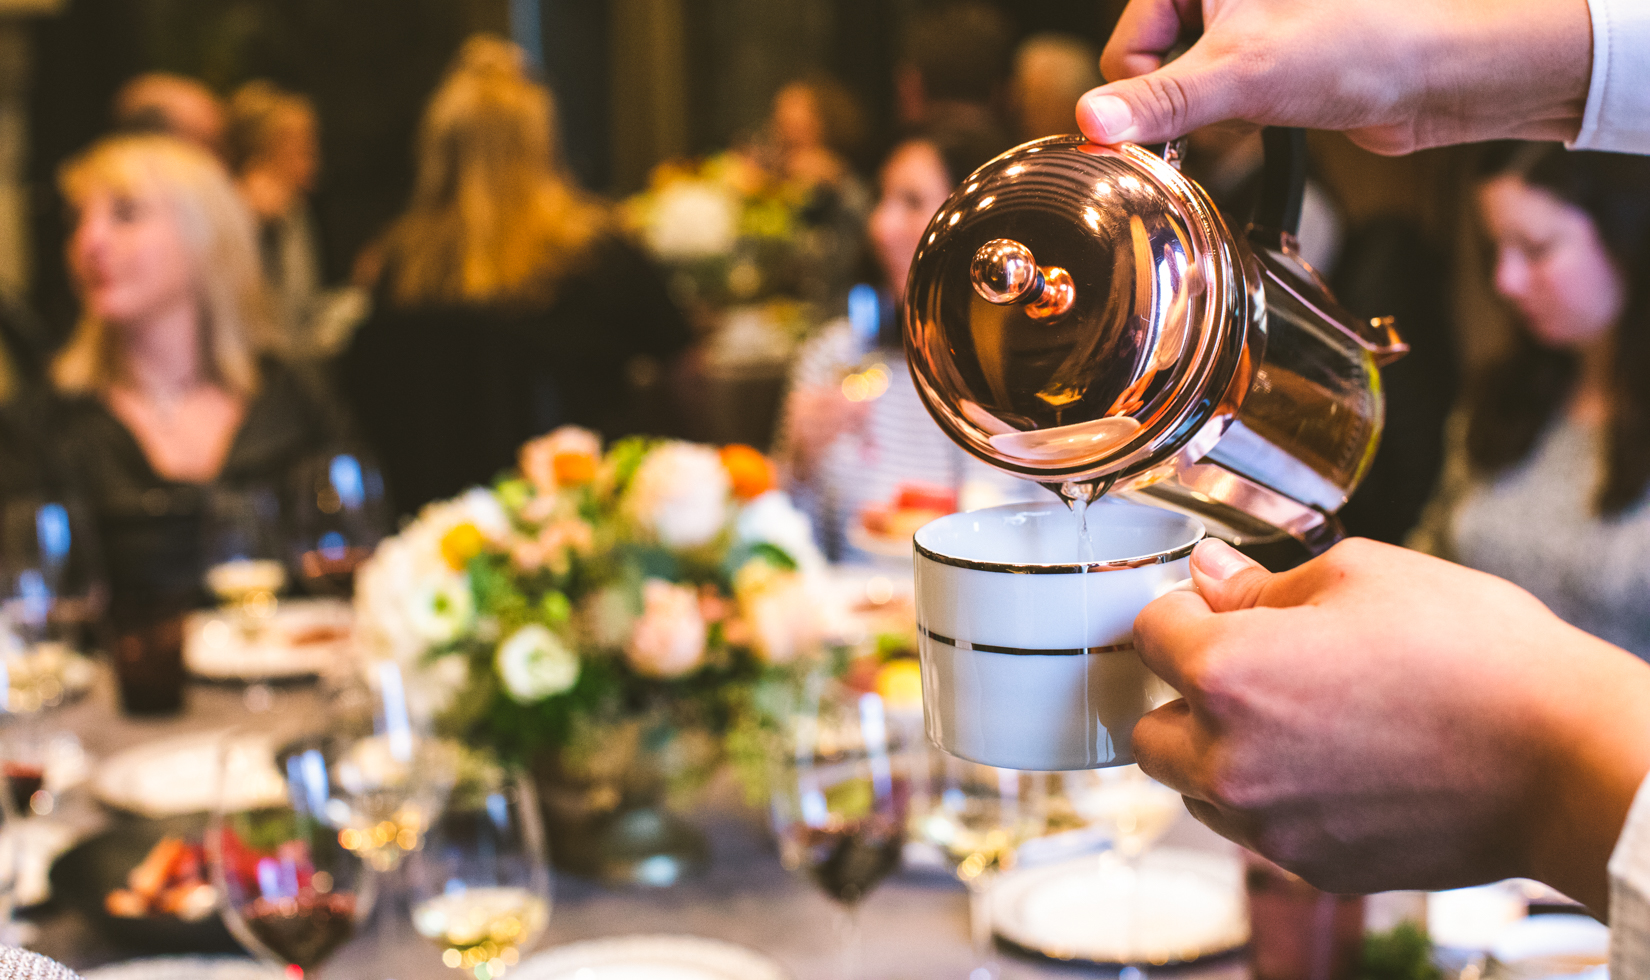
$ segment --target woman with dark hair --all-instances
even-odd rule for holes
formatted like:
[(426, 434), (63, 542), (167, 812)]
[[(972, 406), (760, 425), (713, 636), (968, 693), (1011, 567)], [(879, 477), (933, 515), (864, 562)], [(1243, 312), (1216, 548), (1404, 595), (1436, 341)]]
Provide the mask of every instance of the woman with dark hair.
[(1005, 147), (1007, 141), (993, 130), (964, 122), (935, 122), (896, 143), (879, 172), (879, 199), (868, 220), (867, 235), (882, 283), (877, 302), (851, 310), (851, 317), (829, 325), (803, 349), (792, 375), (776, 453), (790, 489), (814, 520), (822, 545), (834, 560), (868, 558), (849, 544), (849, 526), (867, 506), (893, 500), (902, 484), (923, 482), (954, 492), (967, 504), (993, 503), (1031, 487), (984, 467), (948, 439), (924, 409), (906, 368), (898, 306), (904, 297), (907, 274), (928, 222), (962, 179)]
[(1458, 452), (1414, 544), (1522, 585), (1570, 623), (1650, 660), (1650, 387), (1650, 158), (1568, 151), (1556, 144), (1523, 144), (1495, 151), (1477, 196), (1495, 252), (1494, 286), (1515, 312), (1519, 327), (1509, 352), (1480, 378), (1454, 428)]

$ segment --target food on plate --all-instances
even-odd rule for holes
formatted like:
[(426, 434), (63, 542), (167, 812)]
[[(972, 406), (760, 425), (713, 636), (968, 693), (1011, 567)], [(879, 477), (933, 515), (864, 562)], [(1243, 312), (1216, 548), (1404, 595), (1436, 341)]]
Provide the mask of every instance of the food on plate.
[(860, 522), (866, 531), (875, 535), (892, 538), (909, 538), (920, 528), (933, 520), (956, 511), (958, 504), (957, 493), (952, 489), (935, 485), (914, 482), (900, 484), (892, 501), (869, 504), (860, 511)]
[(172, 836), (160, 840), (128, 875), (126, 888), (113, 890), (105, 897), (105, 907), (111, 915), (128, 918), (167, 915), (191, 921), (202, 919), (212, 914), (216, 907), (216, 891), (206, 880), (206, 863), (202, 846)]

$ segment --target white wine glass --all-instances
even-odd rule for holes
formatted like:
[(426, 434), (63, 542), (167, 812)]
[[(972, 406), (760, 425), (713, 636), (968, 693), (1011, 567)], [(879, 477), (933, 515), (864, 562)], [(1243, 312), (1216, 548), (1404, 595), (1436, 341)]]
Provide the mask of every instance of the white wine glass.
[(551, 879), (538, 806), (529, 781), (522, 774), (470, 755), (444, 807), (429, 827), (422, 847), (408, 860), (412, 923), (418, 934), (438, 946), (443, 964), (482, 980), (503, 976), (541, 938), (548, 924), (551, 906)]
[(910, 817), (911, 838), (938, 850), (948, 861), (970, 896), (970, 930), (975, 960), (969, 980), (995, 980), (1000, 971), (993, 944), (991, 889), (1000, 873), (1014, 868), (1021, 844), (1065, 827), (1052, 816), (1057, 812), (1050, 800), (1059, 794), (1060, 774), (1002, 769), (966, 761), (931, 747), (925, 757), (923, 807)]
[(1100, 855), (1099, 870), (1102, 888), (1120, 896), (1118, 900), (1128, 918), (1122, 931), (1127, 944), (1119, 954), (1125, 965), (1125, 980), (1142, 980), (1146, 970), (1135, 939), (1140, 919), (1140, 858), (1167, 833), (1185, 811), (1181, 795), (1145, 775), (1136, 765), (1081, 772), (1079, 779), (1068, 780), (1067, 796), (1078, 817), (1107, 838), (1111, 847)]

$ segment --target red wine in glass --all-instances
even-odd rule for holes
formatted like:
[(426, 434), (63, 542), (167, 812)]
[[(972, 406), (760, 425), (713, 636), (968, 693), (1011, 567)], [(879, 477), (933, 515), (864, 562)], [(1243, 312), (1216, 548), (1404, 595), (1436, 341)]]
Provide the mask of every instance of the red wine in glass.
[(270, 901), (259, 896), (241, 911), (248, 930), (268, 949), (287, 963), (308, 970), (318, 965), (353, 935), (355, 928), (355, 896), (351, 893), (318, 894), (311, 892), (292, 899)]
[(21, 815), (25, 815), (30, 812), (31, 802), (35, 793), (43, 789), (44, 779), (44, 767), (40, 764), (8, 760), (3, 763), (3, 771), (11, 793), (15, 812)]
[(891, 814), (873, 814), (861, 819), (837, 821), (825, 827), (815, 827), (799, 824), (792, 831), (804, 856), (804, 863), (811, 877), (829, 896), (844, 904), (857, 903), (885, 877), (898, 868), (905, 837), (903, 817)]

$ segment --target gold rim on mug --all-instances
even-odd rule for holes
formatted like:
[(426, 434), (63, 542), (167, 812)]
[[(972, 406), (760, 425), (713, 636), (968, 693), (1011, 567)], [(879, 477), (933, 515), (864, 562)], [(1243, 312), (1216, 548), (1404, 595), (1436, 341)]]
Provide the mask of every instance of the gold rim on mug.
[(961, 558), (937, 553), (913, 539), (913, 545), (918, 555), (937, 563), (965, 569), (1012, 574), (1073, 574), (1125, 570), (1172, 562), (1188, 556), (1199, 542), (1206, 538), (1206, 530), (1199, 528), (1196, 537), (1190, 542), (1170, 550), (1146, 556), (1085, 563), (1068, 563), (1052, 564), (992, 562)]

